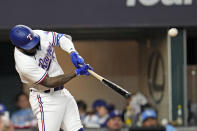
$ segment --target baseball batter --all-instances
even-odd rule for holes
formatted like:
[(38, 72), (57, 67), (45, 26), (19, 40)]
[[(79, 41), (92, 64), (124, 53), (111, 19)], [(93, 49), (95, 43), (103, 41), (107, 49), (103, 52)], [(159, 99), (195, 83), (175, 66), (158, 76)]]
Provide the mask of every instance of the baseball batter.
[[(77, 53), (71, 40), (71, 37), (60, 33), (43, 31), (44, 30), (34, 30), (24, 25), (16, 25), (11, 29), (10, 34), (10, 39), (12, 43), (15, 47), (14, 52), (15, 63), (15, 67), (20, 77), (24, 87), (28, 87), (30, 91), (30, 98), (29, 98), (32, 109), (38, 120), (39, 130), (42, 131), (59, 131), (60, 127), (67, 131), (83, 131), (83, 127), (81, 123), (76, 103), (73, 97), (68, 90), (64, 88), (64, 84), (79, 75), (89, 75), (87, 69), (93, 70), (90, 66), (84, 63), (84, 59)], [(72, 61), (76, 68), (76, 70), (68, 74), (65, 74), (58, 63), (54, 50), (54, 46), (60, 47), (64, 50), (70, 54)], [(82, 67), (78, 66), (82, 64)]]

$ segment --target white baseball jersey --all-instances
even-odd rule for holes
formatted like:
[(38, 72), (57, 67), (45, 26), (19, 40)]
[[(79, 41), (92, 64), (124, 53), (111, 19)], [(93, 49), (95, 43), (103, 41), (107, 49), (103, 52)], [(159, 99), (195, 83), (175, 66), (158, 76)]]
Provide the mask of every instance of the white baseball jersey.
[[(34, 56), (29, 56), (23, 53), (16, 48), (14, 54), (17, 72), (18, 72), (22, 82), (28, 84), (32, 85), (30, 93), (30, 97), (29, 100), (33, 111), (38, 120), (39, 131), (59, 131), (61, 125), (66, 131), (77, 131), (83, 127), (81, 123), (77, 105), (73, 97), (67, 89), (59, 90), (47, 93), (42, 90), (38, 90), (40, 89), (35, 87), (42, 87), (40, 83), (44, 80), (46, 76), (52, 77), (65, 74), (58, 63), (53, 47), (54, 46), (59, 46), (64, 50), (69, 53), (75, 50), (72, 41), (62, 34), (54, 32), (48, 32), (40, 30), (34, 30), (34, 32), (40, 36), (40, 48)], [(45, 87), (44, 86), (45, 90), (50, 88)]]
[(63, 47), (63, 49), (70, 53), (71, 51), (75, 51), (74, 47), (70, 39), (64, 37), (64, 41), (63, 42), (60, 42), (61, 37), (62, 39), (63, 34), (58, 33), (54, 32), (48, 32), (40, 30), (34, 30), (34, 32), (40, 36), (40, 48), (35, 55), (36, 56), (30, 56), (26, 55), (20, 51), (16, 48), (15, 49), (14, 58), (15, 56), (16, 69), (20, 76), (22, 82), (24, 83), (39, 84), (47, 75), (50, 77), (59, 76), (57, 75), (65, 74), (58, 63), (55, 52), (54, 51), (53, 46), (61, 46), (60, 43), (62, 43)]

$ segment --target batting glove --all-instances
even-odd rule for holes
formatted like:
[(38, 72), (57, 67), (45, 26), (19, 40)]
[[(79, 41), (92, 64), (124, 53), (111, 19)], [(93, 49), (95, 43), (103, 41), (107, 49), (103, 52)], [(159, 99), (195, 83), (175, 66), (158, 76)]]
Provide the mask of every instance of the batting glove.
[(80, 75), (88, 75), (89, 77), (90, 73), (88, 72), (88, 68), (89, 70), (93, 70), (93, 69), (89, 64), (85, 64), (81, 67), (76, 69), (75, 71), (77, 76)]
[(76, 68), (80, 68), (79, 64), (80, 65), (84, 65), (85, 63), (84, 64), (84, 59), (77, 53), (76, 52), (72, 52), (70, 55), (72, 62)]

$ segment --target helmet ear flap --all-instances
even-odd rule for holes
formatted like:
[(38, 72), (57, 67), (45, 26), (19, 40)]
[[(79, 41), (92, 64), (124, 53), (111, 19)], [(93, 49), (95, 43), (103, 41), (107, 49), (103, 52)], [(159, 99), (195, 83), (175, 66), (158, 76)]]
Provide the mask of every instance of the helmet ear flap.
[(10, 39), (13, 45), (14, 45), (23, 49), (28, 50), (32, 49), (33, 48), (39, 43), (40, 39), (40, 37), (35, 33), (34, 32), (32, 29), (27, 26), (23, 25), (17, 25), (13, 27), (10, 32)]

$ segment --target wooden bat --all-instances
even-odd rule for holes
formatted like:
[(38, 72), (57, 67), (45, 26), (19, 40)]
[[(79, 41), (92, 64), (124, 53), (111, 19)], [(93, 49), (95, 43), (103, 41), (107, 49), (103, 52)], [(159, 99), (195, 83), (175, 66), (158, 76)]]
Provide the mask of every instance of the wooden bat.
[(121, 95), (126, 98), (129, 98), (131, 95), (132, 94), (121, 87), (110, 81), (99, 75), (93, 71), (92, 70), (88, 70), (89, 73), (104, 84), (105, 85), (108, 87), (109, 87)]

